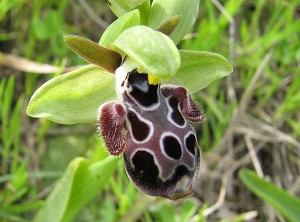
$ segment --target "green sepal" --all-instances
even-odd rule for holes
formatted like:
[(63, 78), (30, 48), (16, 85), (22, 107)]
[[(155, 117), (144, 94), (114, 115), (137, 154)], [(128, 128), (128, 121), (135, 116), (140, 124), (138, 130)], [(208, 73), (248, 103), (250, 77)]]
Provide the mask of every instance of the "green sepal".
[(141, 20), (140, 24), (143, 25), (147, 25), (148, 23), (148, 21), (150, 13), (150, 9), (151, 3), (150, 5), (150, 0), (145, 0), (144, 3), (136, 7), (140, 12), (141, 16), (140, 14), (140, 20)]
[(42, 85), (32, 96), (27, 109), (27, 114), (30, 116), (40, 118), (45, 118), (57, 123), (66, 124), (73, 124), (80, 123), (95, 122), (97, 118), (97, 111), (99, 106), (104, 103), (113, 100), (117, 98), (115, 90), (115, 76), (101, 68), (93, 65), (89, 65), (78, 69), (78, 70), (61, 75), (54, 78)]
[(180, 16), (180, 21), (174, 31), (170, 36), (170, 37), (176, 44), (183, 39), (183, 38), (190, 30), (196, 19), (198, 13), (200, 0), (167, 0), (169, 1), (163, 0), (153, 0), (151, 8), (149, 17), (148, 26), (154, 29), (158, 29), (160, 25), (173, 16)]
[(127, 29), (120, 34), (113, 44), (117, 48), (123, 52), (131, 59), (137, 63), (139, 70), (146, 72), (158, 78), (163, 80), (167, 80), (174, 76), (178, 69), (180, 65), (180, 57), (179, 52), (175, 44), (169, 37), (162, 33), (145, 26), (137, 26)]
[(123, 15), (111, 24), (105, 31), (101, 37), (100, 41), (99, 42), (100, 45), (107, 48), (110, 48), (110, 44), (114, 42), (115, 40), (124, 30), (134, 26), (140, 25), (140, 14), (139, 10), (133, 10)]
[(122, 56), (118, 53), (112, 50), (105, 48), (94, 42), (86, 38), (85, 38), (78, 36), (72, 35), (68, 35), (64, 37), (64, 40), (67, 46), (74, 52), (83, 59), (90, 63), (98, 66), (103, 68), (112, 73), (116, 72), (115, 71), (120, 65), (122, 61)]
[(231, 64), (222, 56), (218, 54), (210, 52), (202, 51), (179, 50), (181, 58), (181, 64), (178, 71), (175, 76), (165, 83), (169, 83), (177, 85), (183, 86), (188, 89), (190, 93), (195, 93), (200, 90), (206, 87), (211, 83), (216, 80), (224, 77), (230, 74), (233, 70)]
[(110, 7), (114, 14), (118, 17), (120, 17), (126, 13), (132, 10), (137, 8), (137, 7), (141, 5), (146, 1), (144, 0), (129, 0), (131, 1), (125, 0), (109, 0), (107, 1)]

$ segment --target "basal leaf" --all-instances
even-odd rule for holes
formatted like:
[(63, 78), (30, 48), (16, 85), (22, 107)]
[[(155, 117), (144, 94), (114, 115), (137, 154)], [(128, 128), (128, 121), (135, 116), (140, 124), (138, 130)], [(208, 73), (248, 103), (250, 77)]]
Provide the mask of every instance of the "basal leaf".
[(94, 42), (88, 39), (78, 36), (72, 35), (68, 35), (64, 37), (64, 38), (66, 45), (73, 51), (82, 58), (88, 62), (103, 68), (112, 73), (120, 66), (122, 59), (121, 55), (118, 53), (112, 50), (105, 48)]
[(111, 24), (105, 31), (101, 37), (99, 44), (104, 47), (109, 48), (111, 43), (115, 41), (115, 40), (124, 30), (134, 26), (140, 25), (140, 14), (139, 10), (133, 10), (123, 15)]
[(180, 21), (178, 25), (170, 36), (170, 37), (176, 44), (181, 41), (185, 34), (187, 34), (190, 29), (194, 23), (196, 19), (198, 13), (200, 0), (167, 0), (169, 1), (163, 0), (154, 0), (151, 7), (149, 20), (148, 24), (150, 28), (157, 29), (165, 21), (173, 16), (180, 16)]
[(204, 88), (214, 81), (225, 76), (229, 75), (232, 71), (232, 67), (228, 61), (222, 56), (218, 54), (214, 53), (201, 51), (179, 50), (181, 58), (181, 64), (179, 69), (175, 76), (166, 83), (171, 83), (176, 85), (180, 85), (185, 87), (191, 92), (189, 93), (194, 93)]
[(93, 65), (89, 65), (72, 72), (61, 75), (50, 80), (40, 87), (34, 94), (31, 99), (27, 108), (27, 114), (33, 117), (46, 118), (57, 123), (65, 124), (69, 124), (93, 122), (97, 119), (97, 111), (99, 106), (104, 103), (117, 98), (115, 91), (115, 76), (103, 69)]
[(143, 71), (147, 72), (160, 79), (164, 79), (166, 80), (172, 77), (177, 71), (179, 67), (180, 63), (180, 56), (177, 47), (169, 37), (159, 32), (145, 26), (137, 26), (124, 30), (119, 36), (113, 44), (120, 50), (122, 51), (138, 64)]
[(96, 163), (90, 164), (85, 158), (77, 158), (72, 161), (52, 192), (42, 207), (38, 212), (34, 219), (35, 222), (54, 222), (52, 221), (68, 222), (73, 221), (80, 209), (95, 197), (97, 196), (102, 189), (108, 182), (117, 164), (117, 159), (112, 157), (107, 157), (107, 158)]
[(295, 222), (299, 221), (300, 215), (300, 199), (290, 194), (286, 191), (277, 187), (274, 185), (258, 177), (255, 172), (248, 170), (239, 170), (239, 177), (248, 188), (259, 197), (271, 205), (290, 221)]

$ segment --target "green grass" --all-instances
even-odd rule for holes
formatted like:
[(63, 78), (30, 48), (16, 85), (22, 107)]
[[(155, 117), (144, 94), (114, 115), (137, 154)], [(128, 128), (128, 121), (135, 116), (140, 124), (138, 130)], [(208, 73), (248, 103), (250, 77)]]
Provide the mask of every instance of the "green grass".
[[(300, 191), (296, 184), (299, 173), (300, 109), (300, 66), (300, 21), (298, 0), (284, 1), (259, 0), (255, 1), (237, 0), (219, 1), (226, 11), (221, 12), (211, 0), (202, 0), (198, 19), (194, 29), (194, 34), (180, 44), (181, 48), (216, 52), (230, 59), (235, 71), (229, 79), (218, 80), (194, 96), (205, 111), (206, 121), (196, 128), (202, 153), (202, 166), (200, 178), (195, 187), (195, 197), (179, 205), (160, 198), (150, 198), (137, 191), (129, 181), (124, 170), (123, 162), (120, 160), (114, 175), (104, 187), (102, 192), (81, 210), (75, 221), (166, 221), (171, 218), (175, 221), (188, 221), (192, 218), (196, 221), (236, 221), (243, 221), (249, 211), (256, 211), (258, 216), (253, 221), (266, 221), (270, 218), (282, 217), (273, 209), (268, 210), (268, 203), (254, 196), (246, 187), (237, 176), (237, 171), (242, 168), (261, 169), (270, 182), (294, 194)], [(8, 67), (0, 66), (0, 221), (31, 221), (45, 199), (53, 189), (56, 182), (74, 157), (86, 157), (92, 164), (107, 155), (103, 150), (93, 124), (83, 124), (75, 126), (67, 126), (57, 125), (46, 120), (33, 119), (26, 116), (25, 111), (30, 97), (39, 86), (57, 74), (45, 75), (21, 72)], [(0, 2), (0, 44), (1, 52), (15, 54), (34, 61), (59, 66), (71, 66), (85, 63), (64, 46), (63, 36), (67, 34), (78, 34), (98, 41), (104, 29), (96, 24), (78, 1), (9, 0)], [(109, 24), (116, 18), (110, 13), (105, 1), (88, 2), (95, 13)], [(223, 202), (214, 210), (211, 206), (218, 201), (221, 188), (225, 189), (226, 196)], [(250, 155), (251, 147), (246, 138), (250, 139), (257, 155)], [(271, 58), (263, 63), (269, 52)], [(229, 22), (227, 12), (233, 20)], [(229, 217), (221, 212), (229, 212)]]

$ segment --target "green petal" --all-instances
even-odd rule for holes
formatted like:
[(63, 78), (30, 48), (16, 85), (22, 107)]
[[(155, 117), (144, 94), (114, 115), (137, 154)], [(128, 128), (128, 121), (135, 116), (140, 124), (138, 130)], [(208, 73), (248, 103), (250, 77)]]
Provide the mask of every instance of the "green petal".
[(179, 50), (181, 58), (181, 64), (179, 69), (175, 76), (167, 83), (184, 86), (188, 89), (190, 93), (194, 93), (208, 86), (209, 84), (218, 79), (226, 76), (230, 74), (233, 70), (231, 64), (222, 56), (218, 54), (210, 52), (201, 51)]
[(80, 123), (95, 122), (97, 118), (97, 110), (100, 105), (106, 102), (117, 99), (115, 92), (115, 77), (105, 70), (93, 65), (89, 65), (72, 72), (61, 75), (50, 80), (40, 87), (34, 94), (31, 99), (27, 108), (27, 114), (30, 116), (40, 118), (46, 118), (54, 122), (64, 124), (73, 124)]
[(135, 11), (131, 11), (123, 15), (111, 24), (105, 31), (101, 37), (99, 44), (104, 47), (109, 48), (111, 43), (115, 41), (115, 40), (124, 30), (134, 26), (140, 25), (140, 14), (139, 10), (133, 10)]
[(180, 56), (177, 47), (169, 37), (162, 33), (154, 30), (145, 26), (136, 26), (123, 31), (113, 44), (120, 50), (122, 51), (138, 64), (143, 71), (147, 72), (160, 79), (166, 80), (174, 76), (178, 69), (180, 64)]
[(148, 26), (154, 29), (158, 29), (160, 25), (173, 16), (180, 16), (180, 21), (178, 25), (174, 31), (170, 36), (173, 41), (177, 44), (189, 31), (196, 19), (198, 13), (200, 0), (167, 0), (169, 1), (163, 0), (154, 0), (151, 8)]
[(69, 35), (64, 37), (65, 42), (68, 47), (78, 55), (85, 60), (90, 63), (98, 66), (103, 68), (112, 73), (114, 73), (115, 69), (119, 67), (121, 63), (122, 59), (121, 55), (114, 51), (103, 47), (96, 43), (88, 39), (78, 36), (73, 35)]
[(159, 31), (165, 34), (166, 35), (170, 36), (178, 24), (180, 20), (180, 16), (172, 16), (172, 17), (168, 19), (164, 22), (158, 27), (157, 31)]

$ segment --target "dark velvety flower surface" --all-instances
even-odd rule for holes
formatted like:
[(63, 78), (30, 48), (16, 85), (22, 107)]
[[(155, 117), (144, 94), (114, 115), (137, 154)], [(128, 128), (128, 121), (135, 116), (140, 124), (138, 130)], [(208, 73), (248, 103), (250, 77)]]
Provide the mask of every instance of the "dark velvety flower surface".
[[(136, 187), (143, 192), (149, 195), (156, 196), (163, 196), (174, 200), (181, 199), (192, 194), (191, 188), (193, 183), (198, 177), (200, 165), (200, 152), (193, 127), (191, 126), (190, 122), (201, 122), (203, 118), (202, 110), (198, 107), (187, 92), (183, 87), (152, 85), (148, 84), (148, 75), (139, 73), (135, 69), (129, 72), (120, 74), (124, 78), (120, 81), (120, 86), (117, 86), (122, 97), (122, 103), (112, 102), (106, 104), (100, 107), (100, 119), (99, 130), (105, 141), (109, 152), (113, 155), (117, 156), (124, 152), (124, 157), (127, 174)], [(116, 73), (118, 79), (118, 69)]]

